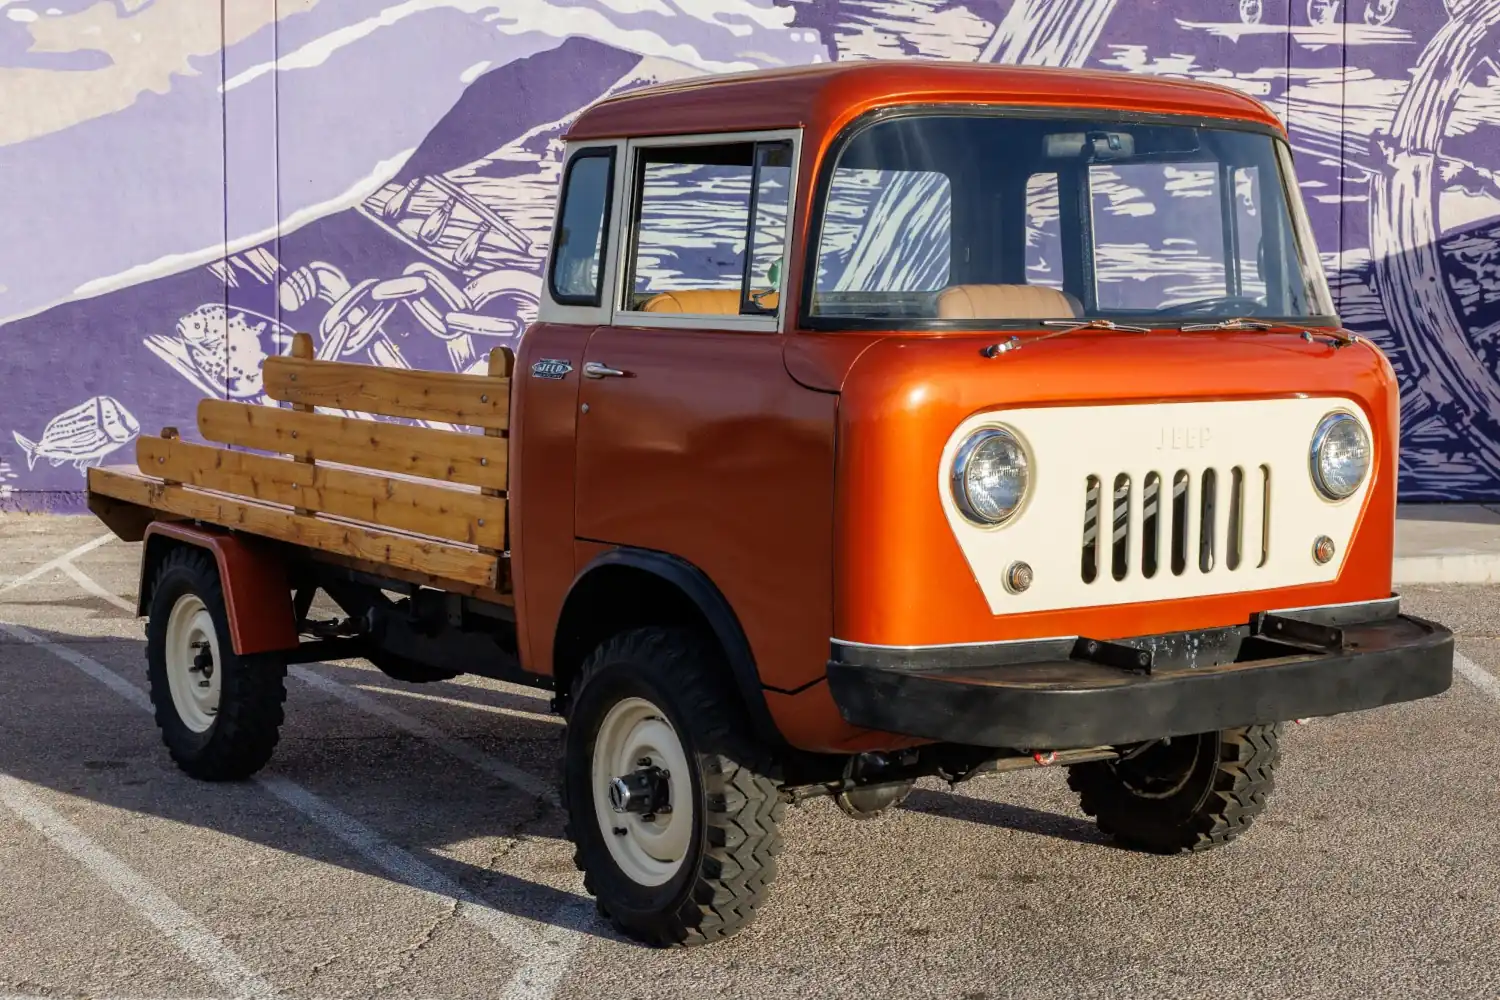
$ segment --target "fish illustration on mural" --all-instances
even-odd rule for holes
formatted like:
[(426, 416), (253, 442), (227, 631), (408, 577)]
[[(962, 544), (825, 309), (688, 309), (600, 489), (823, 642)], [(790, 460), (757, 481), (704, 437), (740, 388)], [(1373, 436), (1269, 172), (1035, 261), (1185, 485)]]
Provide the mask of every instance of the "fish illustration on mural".
[(45, 459), (54, 468), (70, 462), (82, 474), (88, 467), (99, 465), (105, 456), (135, 439), (141, 429), (139, 423), (126, 407), (113, 397), (100, 394), (60, 413), (47, 423), (38, 440), (34, 441), (13, 430), (12, 437), (27, 456), (28, 469), (34, 469), (38, 459)]
[(176, 324), (175, 337), (155, 333), (144, 340), (145, 346), (196, 386), (206, 395), (242, 400), (259, 396), (263, 390), (261, 366), (269, 355), (285, 353), (294, 332), (272, 318), (247, 309), (226, 306), (221, 303), (206, 303), (181, 317)]

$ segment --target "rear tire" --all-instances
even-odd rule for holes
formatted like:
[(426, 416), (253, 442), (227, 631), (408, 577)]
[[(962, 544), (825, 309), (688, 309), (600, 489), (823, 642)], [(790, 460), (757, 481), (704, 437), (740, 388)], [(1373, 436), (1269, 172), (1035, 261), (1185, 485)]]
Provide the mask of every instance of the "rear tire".
[[(769, 759), (750, 735), (737, 695), (722, 682), (727, 668), (716, 644), (686, 629), (647, 628), (625, 632), (605, 642), (585, 662), (571, 688), (564, 744), (563, 796), (576, 863), (601, 912), (621, 933), (656, 946), (696, 945), (725, 938), (750, 922), (767, 894), (782, 843), (778, 827), (785, 810)], [(648, 801), (659, 807), (646, 812), (617, 811), (609, 796), (614, 778), (649, 774), (655, 783)]]
[(222, 587), (214, 560), (201, 549), (180, 546), (165, 554), (152, 584), (147, 631), (147, 671), (156, 722), (172, 758), (183, 771), (202, 780), (218, 781), (248, 778), (268, 762), (278, 741), (285, 697), (286, 658), (278, 654), (237, 655), (233, 649)]
[(1082, 811), (1095, 818), (1101, 830), (1123, 845), (1154, 853), (1171, 854), (1203, 851), (1231, 841), (1245, 831), (1263, 810), (1274, 787), (1274, 770), (1280, 760), (1279, 743), (1281, 723), (1237, 728), (1171, 739), (1154, 745), (1133, 759), (1084, 763), (1069, 768), (1069, 786), (1078, 794)]

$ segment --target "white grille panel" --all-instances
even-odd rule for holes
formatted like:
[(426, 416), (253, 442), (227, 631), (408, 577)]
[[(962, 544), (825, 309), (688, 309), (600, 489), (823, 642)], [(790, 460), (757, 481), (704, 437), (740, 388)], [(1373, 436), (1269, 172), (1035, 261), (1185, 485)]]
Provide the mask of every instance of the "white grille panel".
[[(1324, 501), (1312, 487), (1308, 454), (1316, 424), (1332, 409), (1350, 410), (1369, 429), (1365, 414), (1341, 399), (1289, 399), (1261, 401), (1019, 409), (979, 414), (964, 422), (949, 441), (938, 483), (949, 522), (993, 611), (998, 614), (1169, 599), (1283, 587), (1334, 579), (1340, 567), (1370, 483), (1341, 504)], [(964, 519), (949, 495), (949, 469), (959, 445), (973, 431), (990, 424), (1008, 427), (1024, 441), (1031, 459), (1031, 487), (1021, 512), (999, 529), (976, 526)], [(1032, 565), (1035, 582), (1028, 591), (1013, 595), (1002, 586), (1006, 568), (1018, 560)], [(1335, 540), (1336, 558), (1321, 567), (1311, 558), (1314, 540), (1324, 533)]]

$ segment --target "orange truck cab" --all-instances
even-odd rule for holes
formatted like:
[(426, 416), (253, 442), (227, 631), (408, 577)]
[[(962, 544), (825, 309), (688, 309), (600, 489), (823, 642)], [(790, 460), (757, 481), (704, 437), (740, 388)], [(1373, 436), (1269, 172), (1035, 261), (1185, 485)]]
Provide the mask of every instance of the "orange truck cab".
[[(247, 697), (273, 734), (281, 713), (275, 687), (230, 687), (231, 675), (344, 651), (416, 682), (470, 670), (551, 687), (566, 718), (564, 797), (587, 888), (626, 933), (662, 945), (717, 940), (745, 924), (768, 891), (786, 805), (822, 794), (859, 819), (891, 809), (922, 776), (956, 781), (1020, 767), (1065, 765), (1083, 808), (1124, 845), (1164, 853), (1201, 850), (1235, 838), (1266, 805), (1283, 722), (1435, 696), (1451, 685), (1452, 637), (1442, 626), (1401, 614), (1391, 581), (1398, 443), (1398, 385), (1381, 351), (1340, 327), (1298, 192), (1285, 129), (1261, 103), (1219, 86), (1114, 74), (907, 62), (826, 66), (679, 82), (611, 97), (583, 113), (567, 133), (554, 237), (538, 317), (517, 346), (506, 418), (484, 439), (509, 461), (503, 544), (342, 551), (364, 536), (325, 537), (326, 509), (297, 494), (293, 527), (184, 498), (213, 477), (174, 473), (145, 491), (91, 478), (97, 510), (122, 532), (154, 520), (141, 601), (159, 627), (148, 649), (159, 706), (172, 702), (172, 670), (220, 670), (227, 679), (172, 752), (203, 777), (236, 777), (263, 763), (270, 746), (216, 746), (213, 720)], [(259, 628), (232, 623), (212, 588), (294, 594)], [(294, 362), (310, 387), (322, 362), (274, 359), (283, 401), (317, 404), (286, 380)], [(350, 615), (344, 623), (312, 624), (307, 608), (319, 587)], [(408, 529), (427, 508), (418, 497), (398, 525), (372, 507), (371, 525)], [(192, 531), (216, 557), (185, 576)], [(471, 578), (463, 554), (490, 554), (490, 576)], [(395, 606), (373, 595), (396, 580), (409, 596)], [(164, 469), (186, 448), (164, 436)]]

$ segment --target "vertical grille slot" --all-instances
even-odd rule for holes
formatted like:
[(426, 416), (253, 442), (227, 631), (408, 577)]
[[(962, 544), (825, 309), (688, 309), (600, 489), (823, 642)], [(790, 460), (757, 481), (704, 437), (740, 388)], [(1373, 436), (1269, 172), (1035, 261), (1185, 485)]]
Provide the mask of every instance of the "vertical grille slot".
[(1234, 466), (1231, 471), (1229, 495), (1229, 506), (1228, 537), (1226, 541), (1226, 564), (1229, 571), (1237, 570), (1241, 564), (1243, 552), (1244, 504), (1244, 491), (1245, 479), (1244, 470), (1239, 466)]
[(1160, 507), (1161, 475), (1152, 471), (1145, 478), (1142, 491), (1142, 553), (1141, 557), (1142, 575), (1146, 578), (1153, 578), (1156, 574), (1159, 561), (1161, 513)]
[(1085, 509), (1081, 574), (1085, 583), (1092, 583), (1098, 577), (1099, 555), (1099, 523), (1101, 482), (1098, 477), (1090, 475), (1086, 481)]
[(1217, 510), (1217, 471), (1211, 468), (1204, 471), (1201, 481), (1201, 491), (1199, 545), (1199, 568), (1201, 572), (1208, 573), (1214, 568), (1215, 558), (1215, 521)]
[(1269, 465), (1225, 467), (1145, 473), (1138, 481), (1129, 473), (1086, 475), (1084, 517), (1080, 573), (1084, 583), (1094, 583), (1102, 578), (1123, 581), (1135, 573), (1147, 581), (1170, 570), (1171, 574), (1230, 572), (1267, 566), (1270, 548), (1271, 492)]
[(1271, 517), (1271, 471), (1268, 465), (1262, 464), (1260, 468), (1262, 480), (1262, 516), (1261, 540), (1258, 567), (1263, 567), (1267, 564), (1269, 557)]
[(1189, 473), (1185, 470), (1178, 470), (1173, 477), (1171, 543), (1171, 567), (1173, 575), (1180, 575), (1185, 571), (1187, 563), (1189, 495)]
[(1128, 572), (1130, 536), (1129, 527), (1129, 515), (1131, 500), (1131, 478), (1123, 473), (1116, 476), (1113, 486), (1112, 521), (1112, 575), (1115, 580), (1123, 580)]

